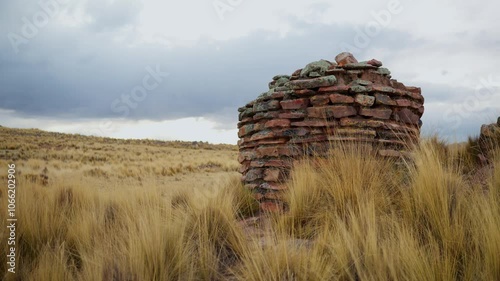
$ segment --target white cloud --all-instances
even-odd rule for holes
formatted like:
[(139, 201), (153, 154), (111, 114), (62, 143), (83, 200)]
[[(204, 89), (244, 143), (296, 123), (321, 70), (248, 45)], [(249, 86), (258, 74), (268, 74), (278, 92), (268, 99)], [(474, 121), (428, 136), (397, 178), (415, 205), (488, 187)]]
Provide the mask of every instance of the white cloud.
[(0, 115), (1, 125), (6, 127), (21, 128), (36, 128), (48, 131), (119, 138), (149, 139), (168, 140), (197, 141), (207, 141), (215, 144), (219, 143), (236, 144), (237, 140), (237, 129), (219, 129), (217, 123), (202, 117), (197, 118), (193, 117), (174, 120), (159, 121), (141, 120), (135, 121), (120, 119), (85, 119), (66, 121), (60, 119), (46, 118), (31, 118), (19, 116), (12, 110), (6, 110), (0, 109)]

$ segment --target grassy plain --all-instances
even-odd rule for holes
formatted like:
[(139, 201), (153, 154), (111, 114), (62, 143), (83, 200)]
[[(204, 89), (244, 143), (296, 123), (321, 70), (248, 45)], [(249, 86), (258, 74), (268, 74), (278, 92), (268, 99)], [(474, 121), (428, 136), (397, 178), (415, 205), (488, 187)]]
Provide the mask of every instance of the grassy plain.
[[(16, 163), (17, 191), (17, 255), (16, 274), (7, 273), (7, 255), (0, 256), (0, 268), (3, 280), (310, 280), (500, 280), (500, 154), (492, 151), (489, 165), (481, 166), (471, 154), (473, 142), (451, 148), (435, 139), (422, 141), (411, 162), (401, 163), (374, 158), (360, 149), (338, 149), (321, 162), (305, 160), (295, 168), (286, 196), (290, 209), (288, 213), (256, 217), (256, 204), (239, 183), (237, 153), (235, 146), (145, 140), (120, 140), (0, 128), (0, 176), (1, 188), (0, 207), (7, 210), (7, 164)], [(8, 229), (0, 227), (2, 253), (7, 252)], [(0, 221), (6, 222), (6, 211), (0, 211)]]

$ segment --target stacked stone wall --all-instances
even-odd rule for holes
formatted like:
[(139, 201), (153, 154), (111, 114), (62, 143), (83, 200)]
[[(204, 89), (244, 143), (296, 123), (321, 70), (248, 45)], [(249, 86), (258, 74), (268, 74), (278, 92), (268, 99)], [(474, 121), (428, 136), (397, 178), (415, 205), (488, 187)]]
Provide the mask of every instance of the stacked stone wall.
[(374, 152), (383, 157), (402, 157), (407, 150), (410, 144), (418, 142), (421, 123), (420, 119), (424, 112), (424, 100), (420, 88), (407, 86), (392, 78), (389, 70), (382, 67), (382, 63), (374, 59), (359, 63), (350, 53), (342, 53), (336, 57), (336, 63), (324, 60), (311, 63), (289, 75), (277, 75), (269, 84), (269, 90), (239, 109), (239, 161), (241, 165), (242, 180), (246, 188), (251, 189), (255, 197), (261, 203), (261, 209), (271, 211), (283, 209), (282, 192), (287, 188), (284, 184), (289, 177), (291, 169), (295, 160), (307, 155), (326, 156), (329, 149), (339, 143), (363, 143), (375, 148)]

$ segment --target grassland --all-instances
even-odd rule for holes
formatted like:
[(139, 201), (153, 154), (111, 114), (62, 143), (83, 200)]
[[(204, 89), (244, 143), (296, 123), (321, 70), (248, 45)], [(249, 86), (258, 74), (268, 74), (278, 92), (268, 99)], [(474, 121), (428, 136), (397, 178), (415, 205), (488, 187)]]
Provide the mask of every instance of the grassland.
[[(317, 280), (500, 280), (500, 153), (492, 151), (489, 164), (480, 166), (470, 152), (474, 142), (451, 149), (435, 139), (422, 141), (411, 162), (401, 163), (374, 158), (360, 149), (336, 149), (332, 157), (318, 161), (305, 160), (294, 169), (286, 196), (290, 209), (288, 213), (256, 217), (256, 204), (239, 183), (235, 147), (193, 143), (120, 140), (47, 133), (36, 130), (14, 130), (0, 127), (0, 167), (1, 191), (0, 206), (7, 207), (6, 186), (7, 163), (15, 162), (17, 167), (17, 243), (19, 256), (16, 275), (7, 273), (6, 255), (0, 256), (0, 268), (3, 280)], [(6, 247), (7, 229), (0, 229), (0, 247)], [(1, 211), (0, 220), (6, 222), (6, 212)]]

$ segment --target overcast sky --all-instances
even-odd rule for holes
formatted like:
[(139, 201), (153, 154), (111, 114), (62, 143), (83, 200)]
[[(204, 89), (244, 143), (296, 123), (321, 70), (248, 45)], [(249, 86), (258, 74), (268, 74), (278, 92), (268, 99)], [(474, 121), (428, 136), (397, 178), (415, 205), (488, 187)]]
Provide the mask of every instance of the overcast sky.
[(378, 58), (391, 70), (393, 78), (406, 84), (422, 87), (426, 109), (423, 119), (425, 135), (436, 133), (450, 141), (466, 139), (468, 135), (477, 135), (481, 124), (493, 122), (500, 113), (500, 23), (497, 19), (500, 3), (494, 0), (472, 1), (400, 0), (342, 1), (186, 0), (182, 1), (148, 0), (17, 0), (0, 1), (0, 125), (14, 127), (128, 138), (147, 138), (209, 141), (215, 143), (236, 143), (237, 108), (266, 91), (268, 83), (275, 74), (289, 74), (310, 62), (322, 59), (333, 60), (338, 53), (347, 49), (360, 60)]

